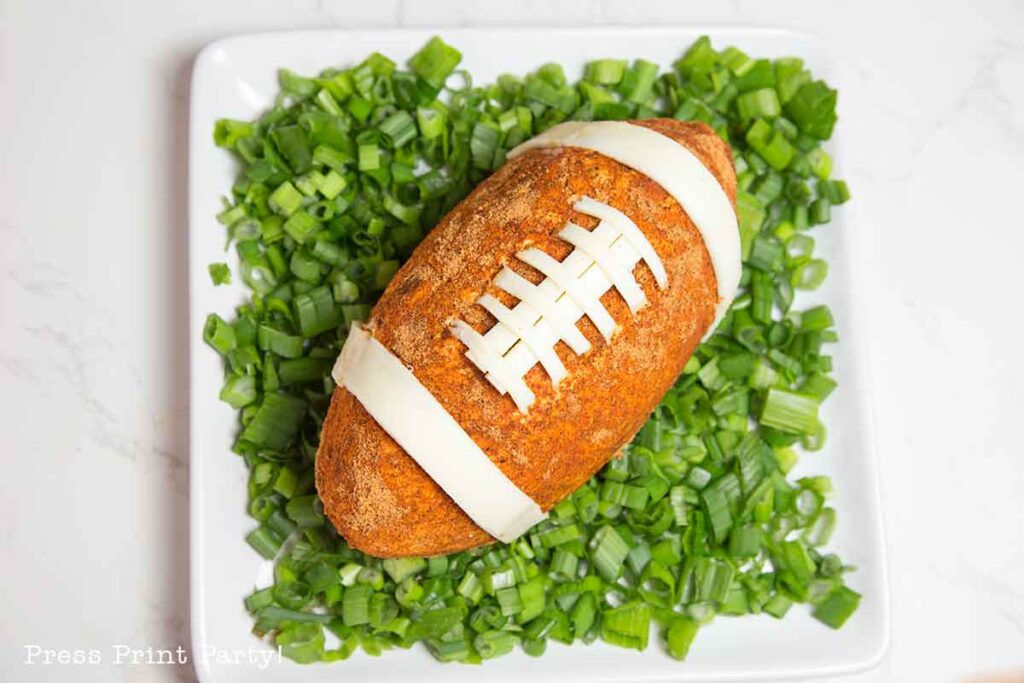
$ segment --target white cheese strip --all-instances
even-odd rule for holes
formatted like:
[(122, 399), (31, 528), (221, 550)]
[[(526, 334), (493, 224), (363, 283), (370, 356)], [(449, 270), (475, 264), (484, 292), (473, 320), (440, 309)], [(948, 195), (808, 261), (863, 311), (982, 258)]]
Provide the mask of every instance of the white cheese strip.
[(336, 382), (349, 390), (373, 418), (424, 470), (474, 522), (492, 536), (504, 542), (511, 542), (546, 516), (537, 504), (511, 481), (490, 459), (401, 361), (357, 323), (352, 328), (332, 373)]
[(535, 400), (535, 396), (520, 375), (511, 372), (502, 357), (494, 353), (479, 333), (462, 320), (455, 320), (452, 324), (451, 328), (455, 336), (469, 348), (468, 354), (473, 362), (479, 367), (484, 368), (489, 376), (493, 375), (498, 382), (499, 389), (504, 388), (512, 397), (520, 411), (527, 412), (528, 408)]
[(606, 340), (609, 342), (615, 330), (616, 324), (599, 299), (600, 295), (595, 296), (595, 292), (580, 283), (568, 268), (545, 252), (535, 248), (529, 248), (516, 254), (517, 258), (534, 268), (550, 279), (559, 287), (580, 307)]
[(557, 385), (567, 374), (566, 369), (554, 350), (557, 339), (544, 334), (543, 329), (532, 324), (536, 319), (527, 322), (520, 320), (517, 314), (505, 306), (497, 299), (489, 294), (484, 294), (478, 299), (478, 303), (496, 318), (499, 323), (505, 325), (523, 341), (539, 360), (542, 366), (549, 376), (553, 384)]
[(646, 237), (634, 221), (622, 212), (615, 208), (597, 201), (589, 197), (584, 197), (574, 204), (574, 208), (580, 212), (610, 223), (620, 230), (623, 236), (634, 248), (652, 271), (660, 289), (667, 287), (668, 277), (662, 262)]
[[(533, 284), (507, 267), (503, 267), (495, 279), (495, 285), (519, 299), (520, 303), (513, 308), (517, 311), (522, 310), (525, 315), (532, 316), (536, 322), (542, 316), (546, 323), (551, 325), (576, 354), (582, 354), (590, 350), (591, 344), (575, 325), (576, 320), (570, 320), (557, 312), (555, 299), (540, 287)], [(518, 338), (506, 330), (495, 327), (484, 336), (497, 342), (494, 345), (498, 353), (505, 354)]]
[(604, 242), (590, 232), (575, 224), (570, 222), (559, 232), (559, 237), (579, 249), (594, 261), (597, 266), (607, 275), (634, 314), (638, 311), (648, 302), (642, 290), (630, 271), (623, 267), (610, 251), (610, 245)]
[(646, 175), (659, 184), (678, 201), (701, 233), (715, 272), (718, 288), (718, 300), (715, 319), (705, 336), (712, 333), (733, 299), (741, 274), (741, 254), (737, 219), (727, 195), (715, 177), (693, 153), (672, 139), (653, 130), (621, 121), (602, 121), (598, 122), (567, 122), (555, 126), (510, 151), (507, 156), (512, 158), (534, 148), (569, 146), (587, 149), (600, 153)]

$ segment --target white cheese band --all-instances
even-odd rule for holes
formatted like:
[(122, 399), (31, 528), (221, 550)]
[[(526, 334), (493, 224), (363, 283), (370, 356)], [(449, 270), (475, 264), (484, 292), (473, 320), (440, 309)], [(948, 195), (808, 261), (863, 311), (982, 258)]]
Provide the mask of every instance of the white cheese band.
[(732, 302), (741, 276), (741, 257), (739, 233), (736, 216), (728, 197), (716, 178), (690, 150), (669, 137), (650, 129), (621, 121), (600, 121), (596, 122), (568, 122), (557, 125), (511, 150), (507, 155), (510, 159), (531, 149), (547, 147), (576, 147), (598, 152), (644, 174), (662, 186), (682, 207), (701, 233), (715, 272), (718, 289), (718, 299), (715, 318), (705, 337), (710, 336)]
[(379, 425), (397, 442), (476, 524), (492, 536), (504, 542), (510, 542), (546, 517), (540, 507), (499, 469), (405, 365), (358, 323), (354, 323), (332, 373), (336, 382), (349, 390)]

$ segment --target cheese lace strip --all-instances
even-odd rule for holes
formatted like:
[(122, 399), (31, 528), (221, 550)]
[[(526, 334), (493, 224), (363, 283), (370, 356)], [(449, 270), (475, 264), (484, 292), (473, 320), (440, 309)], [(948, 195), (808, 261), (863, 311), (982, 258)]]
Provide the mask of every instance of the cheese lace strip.
[(537, 504), (499, 469), (403, 363), (356, 322), (352, 328), (332, 373), (336, 382), (349, 390), (373, 418), (423, 469), (475, 523), (492, 536), (504, 542), (511, 542), (546, 516)]
[(650, 243), (631, 219), (612, 207), (585, 196), (573, 206), (577, 211), (600, 219), (598, 226), (590, 232), (570, 222), (559, 233), (559, 237), (575, 248), (561, 263), (537, 247), (518, 252), (517, 258), (542, 273), (546, 279), (536, 286), (506, 267), (495, 277), (494, 284), (520, 301), (510, 310), (488, 293), (477, 300), (498, 322), (482, 336), (461, 320), (453, 322), (452, 331), (467, 347), (466, 357), (480, 369), (499, 392), (509, 394), (520, 411), (526, 413), (536, 397), (523, 380), (528, 371), (539, 362), (555, 386), (565, 377), (566, 371), (553, 348), (559, 340), (565, 341), (572, 351), (580, 355), (590, 350), (590, 343), (576, 326), (581, 317), (587, 316), (608, 342), (618, 327), (600, 299), (612, 286), (621, 294), (632, 312), (636, 313), (648, 302), (632, 271), (641, 260), (648, 265), (660, 287), (668, 285), (664, 267)]

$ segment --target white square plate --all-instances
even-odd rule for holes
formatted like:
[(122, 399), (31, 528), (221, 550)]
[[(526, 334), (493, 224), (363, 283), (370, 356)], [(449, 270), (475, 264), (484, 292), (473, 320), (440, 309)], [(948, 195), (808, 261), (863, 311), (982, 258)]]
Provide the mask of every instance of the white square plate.
[[(839, 388), (823, 408), (830, 438), (823, 452), (803, 456), (798, 472), (829, 474), (836, 484), (839, 524), (829, 549), (858, 567), (848, 583), (864, 595), (860, 609), (841, 631), (833, 631), (811, 618), (808, 608), (796, 605), (783, 622), (768, 617), (720, 618), (701, 631), (685, 664), (672, 660), (655, 644), (642, 654), (601, 644), (567, 647), (552, 643), (544, 657), (535, 660), (519, 652), (477, 667), (437, 663), (421, 648), (388, 652), (377, 659), (358, 653), (345, 662), (301, 666), (286, 660), (265, 666), (247, 656), (227, 663), (228, 653), (268, 649), (250, 633), (252, 623), (242, 601), (254, 586), (270, 583), (270, 567), (242, 540), (253, 524), (246, 514), (246, 468), (230, 451), (236, 429), (236, 412), (217, 399), (222, 380), (221, 359), (200, 340), (203, 321), (210, 311), (228, 317), (244, 295), (240, 286), (214, 287), (206, 271), (207, 263), (235, 258), (224, 252), (224, 229), (214, 220), (238, 170), (234, 161), (211, 141), (216, 118), (252, 119), (271, 104), (277, 91), (276, 72), (281, 66), (309, 75), (331, 65), (348, 66), (377, 50), (401, 63), (436, 33), (463, 52), (465, 68), (482, 84), (506, 72), (523, 74), (548, 61), (561, 63), (572, 78), (590, 58), (645, 58), (667, 67), (700, 35), (709, 34), (715, 46), (736, 45), (755, 57), (800, 56), (819, 78), (829, 78), (829, 64), (819, 47), (805, 36), (784, 31), (715, 28), (500, 30), (495, 29), (290, 32), (228, 38), (209, 45), (196, 59), (192, 81), (190, 147), (191, 496), (191, 617), (194, 660), (201, 680), (207, 683), (231, 681), (438, 680), (519, 679), (528, 666), (530, 678), (568, 680), (730, 680), (839, 674), (869, 667), (879, 661), (888, 643), (889, 610), (876, 458), (868, 397), (865, 333), (858, 310), (858, 240), (849, 205), (835, 211), (835, 221), (813, 233), (831, 266), (831, 277), (814, 298), (828, 302), (836, 314), (841, 340), (834, 355)], [(828, 147), (843, 167), (835, 143)]]

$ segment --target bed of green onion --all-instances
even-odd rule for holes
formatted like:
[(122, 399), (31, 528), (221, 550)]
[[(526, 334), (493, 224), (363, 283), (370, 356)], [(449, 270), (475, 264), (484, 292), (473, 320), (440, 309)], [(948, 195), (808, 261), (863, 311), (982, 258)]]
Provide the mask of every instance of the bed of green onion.
[[(220, 120), (214, 142), (236, 154), (243, 167), (220, 216), (251, 296), (230, 322), (210, 314), (203, 336), (225, 359), (226, 378), (220, 397), (241, 413), (236, 451), (249, 467), (250, 546), (275, 564), (274, 585), (259, 587), (245, 600), (259, 636), (268, 636), (295, 662), (340, 661), (359, 648), (372, 655), (420, 642), (440, 661), (478, 662), (521, 648), (530, 655), (542, 655), (549, 642), (601, 641), (642, 651), (655, 624), (669, 656), (684, 659), (700, 628), (718, 617), (763, 613), (782, 619), (795, 603), (808, 603), (817, 620), (838, 629), (855, 610), (861, 597), (842, 580), (849, 567), (825, 549), (837, 521), (827, 477), (787, 478), (799, 452), (821, 449), (825, 435), (817, 410), (836, 386), (826, 345), (837, 340), (829, 308), (792, 309), (795, 290), (818, 288), (829, 270), (814, 254), (813, 228), (829, 222), (831, 209), (849, 197), (845, 183), (830, 178), (832, 160), (822, 146), (834, 127), (836, 92), (813, 78), (799, 59), (758, 60), (733, 47), (716, 50), (702, 37), (666, 70), (648, 61), (597, 60), (573, 83), (556, 63), (522, 77), (507, 75), (490, 85), (473, 86), (456, 50), (435, 37), (402, 68), (380, 53), (349, 69), (329, 69), (312, 78), (281, 70), (281, 93), (274, 107), (255, 121)], [(313, 464), (319, 431), (333, 387), (329, 372), (351, 322), (366, 318), (372, 304), (422, 236), (478, 182), (502, 164), (510, 147), (563, 120), (644, 118), (657, 116), (706, 121), (732, 144), (740, 189), (738, 203), (745, 265), (741, 293), (717, 332), (704, 344), (629, 448), (517, 542), (439, 557), (379, 561), (349, 548), (326, 520), (314, 488)], [(209, 266), (215, 284), (231, 282), (228, 265)]]

